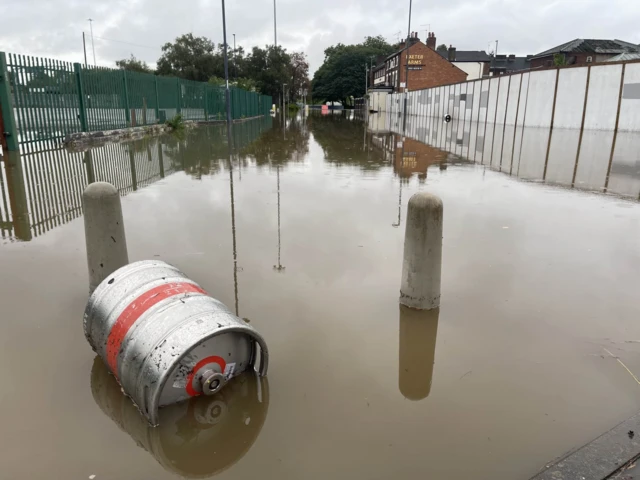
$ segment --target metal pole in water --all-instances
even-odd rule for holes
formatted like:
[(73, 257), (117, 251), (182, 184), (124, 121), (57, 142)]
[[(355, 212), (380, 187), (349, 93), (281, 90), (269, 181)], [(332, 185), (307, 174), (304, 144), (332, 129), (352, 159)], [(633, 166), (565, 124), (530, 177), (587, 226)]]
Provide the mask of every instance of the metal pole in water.
[(90, 284), (90, 294), (110, 274), (129, 263), (127, 249), (123, 218), (119, 193), (114, 186), (106, 182), (97, 182), (87, 186), (83, 193), (84, 218), (87, 258)]
[(230, 130), (231, 120), (230, 101), (229, 78), (228, 65), (227, 42), (226, 29), (225, 4), (225, 0), (222, 0), (222, 8), (223, 30), (224, 54), (224, 64), (225, 78), (226, 88), (225, 92), (226, 98), (227, 124), (227, 128), (229, 132)]
[(420, 192), (413, 195), (409, 201), (407, 215), (404, 248), (403, 266), (400, 295), (400, 303), (411, 308), (429, 310), (440, 307), (443, 219), (443, 206), (442, 201), (438, 196), (424, 192)]

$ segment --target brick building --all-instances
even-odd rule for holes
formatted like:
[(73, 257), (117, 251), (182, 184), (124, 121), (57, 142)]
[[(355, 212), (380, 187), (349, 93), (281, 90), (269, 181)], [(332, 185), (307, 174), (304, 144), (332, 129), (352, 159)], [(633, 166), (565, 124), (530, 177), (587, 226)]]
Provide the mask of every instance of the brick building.
[(398, 50), (376, 66), (372, 71), (372, 87), (392, 87), (394, 91), (402, 93), (405, 89), (405, 74), (408, 60), (408, 87), (410, 91), (462, 82), (467, 79), (467, 73), (454, 65), (435, 51), (435, 36), (430, 32), (426, 45), (419, 40), (417, 33), (412, 33), (409, 39), (409, 47), (405, 48), (406, 41), (401, 43)]
[(614, 56), (625, 53), (636, 53), (640, 52), (640, 46), (620, 40), (575, 39), (574, 40), (547, 50), (531, 57), (531, 68), (548, 67), (554, 65), (555, 56), (559, 55), (567, 65), (576, 65), (603, 62)]

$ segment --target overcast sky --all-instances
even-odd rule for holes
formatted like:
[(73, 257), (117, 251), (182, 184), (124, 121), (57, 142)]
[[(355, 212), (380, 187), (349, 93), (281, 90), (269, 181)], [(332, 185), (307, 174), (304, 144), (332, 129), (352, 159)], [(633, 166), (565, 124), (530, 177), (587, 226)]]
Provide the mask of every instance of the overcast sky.
[[(82, 62), (82, 30), (87, 32), (89, 62), (92, 58), (88, 17), (93, 19), (97, 64), (112, 67), (115, 60), (133, 55), (153, 65), (161, 53), (161, 45), (184, 33), (209, 37), (217, 43), (222, 43), (221, 0), (0, 0), (0, 50), (10, 52)], [(424, 42), (429, 24), (439, 43), (451, 44), (461, 50), (488, 50), (499, 39), (498, 53), (534, 54), (575, 38), (616, 38), (640, 44), (640, 1), (618, 0), (498, 0), (477, 1), (455, 0), (413, 0), (412, 28)], [(359, 43), (368, 35), (382, 35), (390, 42), (406, 36), (409, 0), (277, 0), (278, 42), (290, 51), (303, 51), (308, 55), (312, 74), (322, 64), (324, 48), (337, 43)], [(253, 45), (273, 44), (273, 0), (226, 0), (227, 33), (230, 45), (235, 32), (237, 44), (249, 50)]]

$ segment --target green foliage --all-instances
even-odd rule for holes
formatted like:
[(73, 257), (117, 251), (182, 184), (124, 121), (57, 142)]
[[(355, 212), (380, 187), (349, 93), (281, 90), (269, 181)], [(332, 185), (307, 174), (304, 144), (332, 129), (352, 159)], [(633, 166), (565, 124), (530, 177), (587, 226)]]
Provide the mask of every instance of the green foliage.
[(448, 53), (448, 48), (446, 44), (441, 44), (437, 46), (436, 51), (439, 52), (446, 54)]
[(299, 111), (300, 107), (295, 103), (291, 103), (287, 105), (288, 110), (295, 113), (295, 112)]
[(247, 76), (255, 81), (258, 89), (263, 94), (272, 96), (275, 99), (282, 95), (282, 87), (283, 83), (290, 83), (290, 66), (291, 56), (281, 47), (268, 46), (264, 49), (255, 46), (247, 59), (246, 67), (247, 71)]
[(145, 61), (138, 60), (132, 53), (129, 59), (125, 59), (119, 60), (115, 62), (117, 68), (125, 70), (143, 73), (153, 73), (152, 69), (148, 65)]
[(183, 118), (181, 114), (176, 114), (173, 118), (166, 121), (166, 125), (170, 126), (174, 131), (180, 131), (184, 130), (185, 126), (185, 124)]
[(247, 91), (257, 91), (257, 83), (254, 79), (248, 78), (238, 78), (237, 80), (233, 82), (234, 86), (243, 89)]
[(325, 49), (325, 59), (323, 65), (317, 70), (313, 80), (312, 89), (312, 94), (314, 98), (332, 101), (340, 101), (350, 96), (361, 97), (365, 94), (365, 67), (378, 56), (387, 56), (394, 52), (394, 47), (386, 42), (382, 36), (368, 37), (363, 43), (355, 45), (338, 44)]
[(561, 53), (556, 53), (558, 54), (554, 54), (553, 60), (555, 66), (563, 66), (567, 65), (567, 63), (565, 55)]
[(162, 48), (163, 53), (157, 63), (157, 73), (160, 75), (171, 75), (186, 79), (198, 81), (206, 81), (213, 76), (224, 76), (223, 68), (221, 68), (219, 55), (215, 55), (215, 46), (213, 42), (205, 37), (195, 37), (190, 33), (177, 37), (174, 43), (166, 43)]
[(220, 86), (224, 86), (225, 84), (225, 82), (224, 78), (222, 78), (215, 76), (213, 76), (209, 78), (208, 83), (213, 85)]
[[(282, 84), (286, 82), (289, 101), (296, 101), (309, 84), (308, 74), (309, 66), (303, 53), (289, 53), (281, 47), (269, 45), (264, 48), (254, 47), (250, 53), (246, 54), (242, 47), (228, 50), (228, 67), (230, 84), (249, 91), (256, 91), (265, 95), (270, 95), (276, 99), (282, 96)], [(206, 81), (215, 85), (224, 85), (224, 44), (216, 45), (206, 37), (195, 37), (190, 33), (179, 37), (172, 43), (167, 43), (162, 47), (163, 53), (157, 63), (157, 74), (175, 76), (189, 80)]]

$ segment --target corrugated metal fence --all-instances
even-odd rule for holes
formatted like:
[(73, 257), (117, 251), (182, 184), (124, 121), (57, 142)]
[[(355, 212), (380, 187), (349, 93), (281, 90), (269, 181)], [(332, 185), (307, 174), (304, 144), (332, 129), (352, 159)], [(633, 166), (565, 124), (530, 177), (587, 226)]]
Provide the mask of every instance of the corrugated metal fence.
[[(226, 118), (224, 88), (207, 83), (101, 67), (85, 67), (80, 64), (0, 52), (0, 133), (0, 145), (7, 150), (42, 150), (60, 142), (68, 133), (108, 130), (161, 123), (180, 113), (184, 119), (197, 121), (222, 120)], [(233, 119), (246, 118), (269, 114), (272, 103), (271, 97), (231, 87), (231, 110)]]

